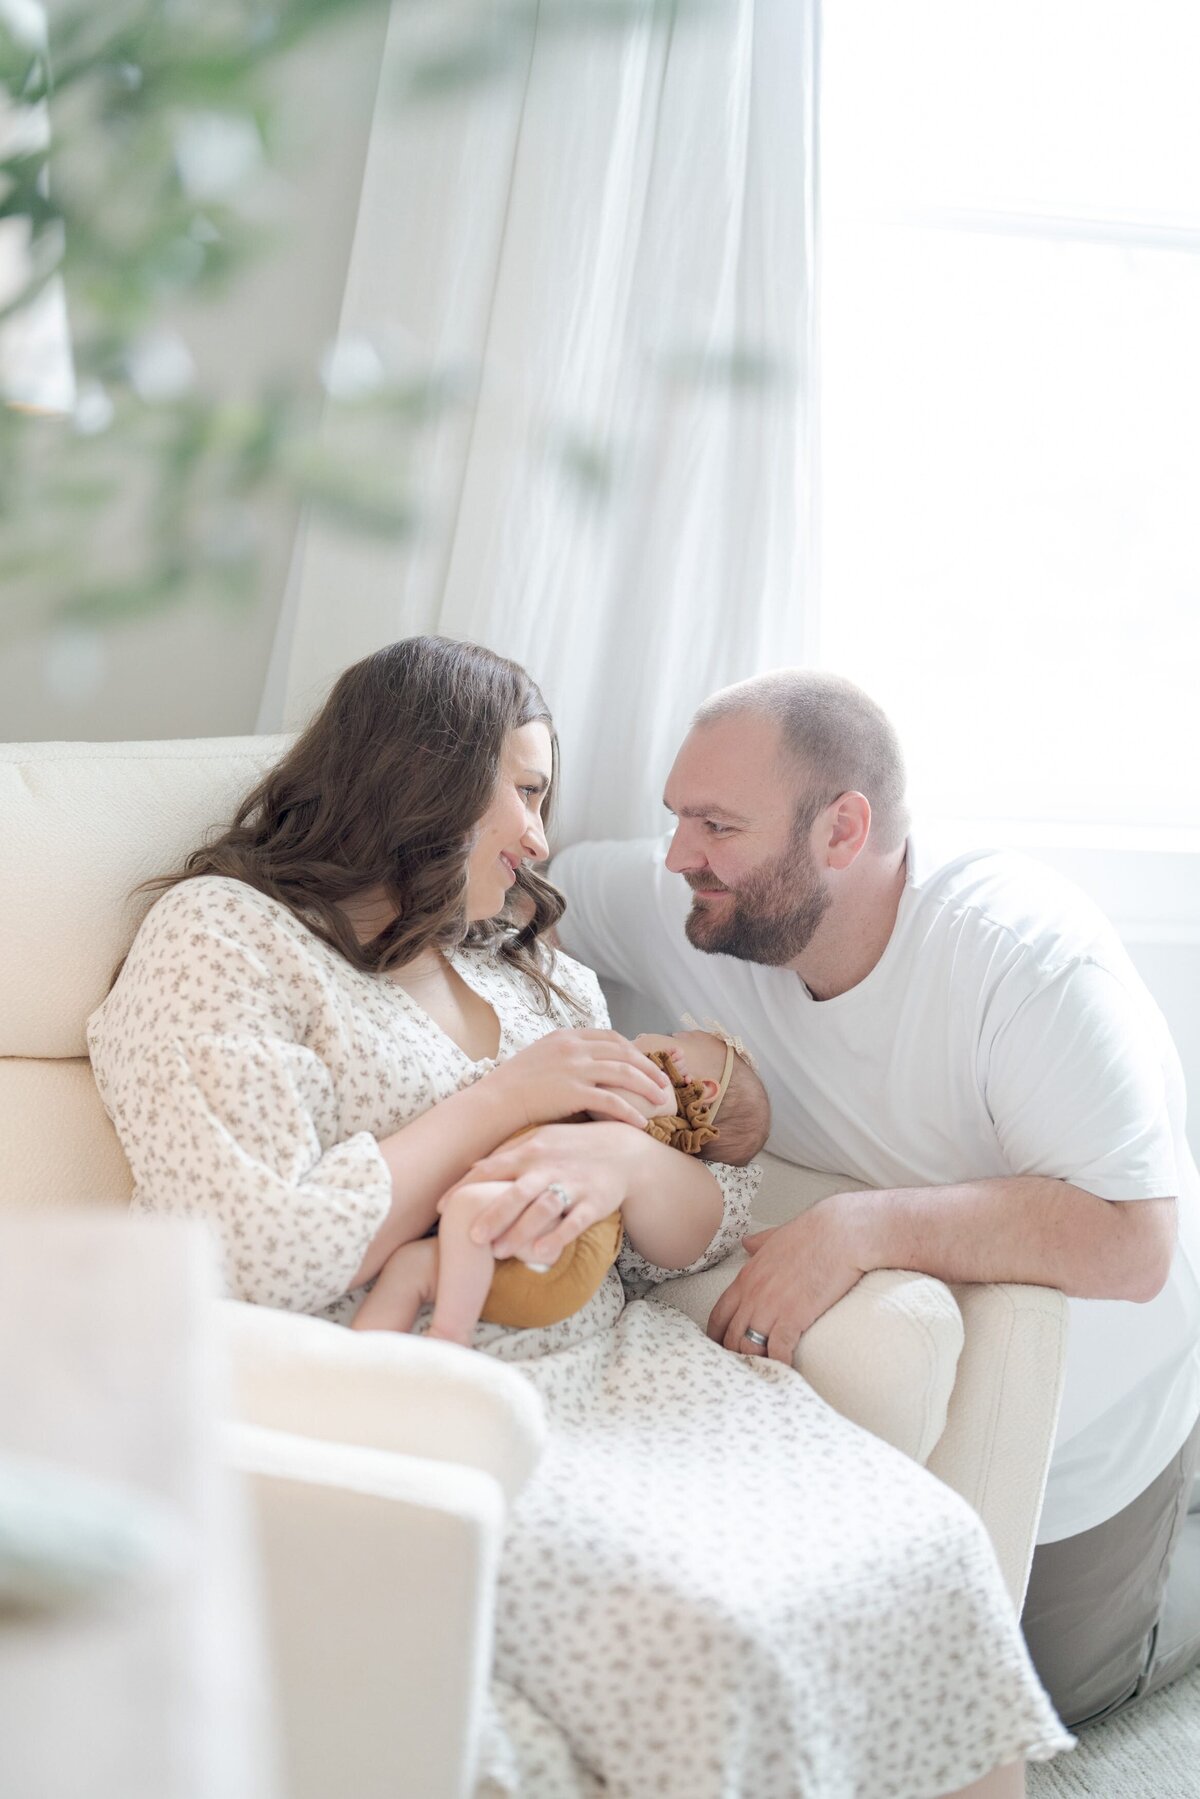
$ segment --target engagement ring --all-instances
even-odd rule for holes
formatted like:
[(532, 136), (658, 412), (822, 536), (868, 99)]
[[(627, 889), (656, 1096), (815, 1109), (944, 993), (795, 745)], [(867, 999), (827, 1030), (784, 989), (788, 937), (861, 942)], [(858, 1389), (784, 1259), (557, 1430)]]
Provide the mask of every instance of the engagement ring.
[(544, 1191), (548, 1194), (552, 1195), (558, 1200), (560, 1207), (560, 1215), (565, 1216), (573, 1202), (565, 1187), (558, 1183), (551, 1183)]

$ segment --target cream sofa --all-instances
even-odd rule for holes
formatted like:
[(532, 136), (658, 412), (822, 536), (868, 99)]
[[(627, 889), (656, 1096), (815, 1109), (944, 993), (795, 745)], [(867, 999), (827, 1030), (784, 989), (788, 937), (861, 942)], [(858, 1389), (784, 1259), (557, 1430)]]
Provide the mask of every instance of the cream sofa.
[[(492, 1594), (506, 1506), (536, 1464), (544, 1430), (538, 1402), (517, 1371), (485, 1357), (407, 1337), (359, 1336), (314, 1319), (228, 1302), (221, 1302), (236, 1386), (227, 1454), (253, 1485), (266, 1586), (289, 1799), (353, 1790), (359, 1799), (441, 1799), (470, 1792), (490, 1652)], [(24, 1207), (123, 1206), (131, 1176), (92, 1083), (83, 1029), (148, 902), (128, 897), (139, 880), (170, 867), (233, 812), (237, 800), (287, 744), (281, 737), (152, 743), (7, 745), (0, 749), (0, 829), (0, 1104), (6, 1152), (0, 1164), (0, 1204)], [(1065, 1302), (1049, 1289), (1008, 1286), (953, 1288), (915, 1274), (882, 1271), (866, 1279), (805, 1336), (796, 1365), (831, 1405), (924, 1463), (967, 1498), (985, 1520), (1015, 1604), (1024, 1593), (1059, 1402), (1065, 1346)], [(845, 1184), (768, 1158), (758, 1221), (779, 1222)], [(729, 1264), (662, 1288), (653, 1302), (679, 1305), (701, 1324), (736, 1264)]]

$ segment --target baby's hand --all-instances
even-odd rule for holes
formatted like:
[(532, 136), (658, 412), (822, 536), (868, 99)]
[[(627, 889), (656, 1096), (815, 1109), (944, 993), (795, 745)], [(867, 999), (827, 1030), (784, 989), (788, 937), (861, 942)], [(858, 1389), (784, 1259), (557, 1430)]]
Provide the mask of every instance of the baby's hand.
[(671, 1057), (680, 1079), (685, 1080), (690, 1079), (683, 1050), (672, 1036), (652, 1033), (641, 1033), (633, 1039), (635, 1046), (647, 1054), (653, 1051), (667, 1054)]

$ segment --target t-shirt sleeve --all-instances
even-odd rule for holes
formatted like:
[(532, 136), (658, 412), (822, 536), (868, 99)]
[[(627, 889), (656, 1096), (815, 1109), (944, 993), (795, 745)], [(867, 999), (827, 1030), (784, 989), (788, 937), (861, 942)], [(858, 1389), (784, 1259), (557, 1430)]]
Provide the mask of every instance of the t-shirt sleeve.
[(1176, 1195), (1177, 1172), (1163, 1061), (1155, 1027), (1146, 1007), (1111, 974), (1097, 964), (1080, 962), (1040, 982), (999, 1029), (991, 1045), (985, 1079), (986, 1100), (1005, 1156), (1014, 1173), (1039, 1174), (1063, 1179), (1102, 1198), (1116, 1201)]
[(92, 1022), (90, 1044), (98, 1085), (133, 1172), (138, 1209), (205, 1219), (217, 1238), (228, 1289), (235, 1297), (290, 1310), (317, 1312), (343, 1296), (391, 1206), (392, 1180), (376, 1139), (367, 1131), (341, 1136), (333, 1071), (297, 1034), (306, 1001), (300, 959), (289, 982), (286, 969), (270, 965), (213, 904), (189, 896), (147, 921), (108, 1004)]
[(660, 845), (654, 838), (637, 840), (583, 842), (558, 852), (549, 870), (550, 879), (563, 893), (568, 906), (556, 929), (562, 947), (604, 978), (617, 980), (642, 991), (653, 991), (655, 947), (662, 934), (656, 879)]

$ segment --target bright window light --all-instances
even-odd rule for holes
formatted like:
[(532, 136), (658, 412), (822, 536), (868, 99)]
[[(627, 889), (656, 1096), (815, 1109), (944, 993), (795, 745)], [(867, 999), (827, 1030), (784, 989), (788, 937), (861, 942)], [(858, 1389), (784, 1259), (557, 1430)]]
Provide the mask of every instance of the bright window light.
[(856, 678), (892, 712), (909, 752), (915, 797), (924, 812), (1099, 825), (1200, 828), (1196, 730), (1200, 676), (1200, 105), (1200, 10), (1192, 0), (1149, 0), (1139, 8), (1061, 0), (963, 6), (960, 0), (837, 0), (824, 11), (821, 142), (821, 661)]

